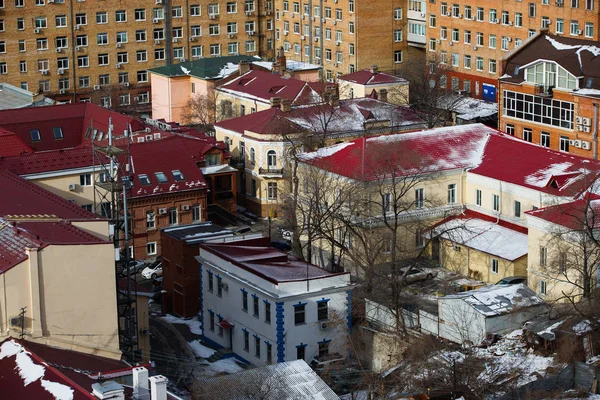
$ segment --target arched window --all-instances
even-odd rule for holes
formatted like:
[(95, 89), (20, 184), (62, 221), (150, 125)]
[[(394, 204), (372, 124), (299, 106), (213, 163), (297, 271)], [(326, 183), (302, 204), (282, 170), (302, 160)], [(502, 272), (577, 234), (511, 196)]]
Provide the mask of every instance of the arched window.
[(274, 150), (269, 150), (267, 154), (267, 164), (269, 168), (273, 168), (276, 167), (277, 162), (277, 158), (276, 153)]

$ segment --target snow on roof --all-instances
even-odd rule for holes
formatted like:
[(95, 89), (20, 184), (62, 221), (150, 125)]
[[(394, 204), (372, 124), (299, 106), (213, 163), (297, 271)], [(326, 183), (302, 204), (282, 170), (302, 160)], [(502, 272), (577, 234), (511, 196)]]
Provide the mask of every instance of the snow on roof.
[(205, 393), (219, 393), (219, 398), (225, 400), (245, 398), (249, 386), (260, 384), (269, 385), (269, 381), (278, 382), (275, 386), (271, 384), (270, 394), (280, 400), (295, 399), (334, 400), (340, 399), (332, 390), (310, 367), (304, 360), (294, 360), (226, 375), (198, 381), (199, 385)]
[(540, 169), (529, 175), (525, 176), (525, 181), (528, 185), (540, 187), (545, 187), (548, 183), (549, 179), (554, 176), (566, 174), (573, 165), (573, 163), (568, 161), (563, 161), (561, 162), (551, 164), (544, 168)]
[(456, 94), (450, 94), (440, 99), (440, 102), (444, 105), (451, 108), (457, 115), (457, 118), (467, 121), (474, 120), (478, 118), (486, 118), (498, 113), (498, 103), (493, 103), (482, 100)]
[(533, 291), (523, 284), (515, 285), (495, 285), (485, 286), (478, 289), (458, 294), (445, 296), (440, 301), (459, 299), (464, 301), (473, 307), (479, 313), (487, 317), (492, 317), (508, 313), (518, 308), (541, 305), (545, 302), (536, 295)]
[[(292, 71), (299, 71), (306, 70), (321, 69), (321, 66), (305, 62), (293, 60), (286, 60), (286, 69)], [(267, 61), (255, 61), (251, 63), (269, 70), (273, 70), (273, 62)]]
[(472, 249), (508, 260), (513, 261), (528, 254), (528, 247), (527, 234), (522, 233), (504, 226), (499, 225), (493, 222), (476, 219), (453, 219), (436, 227), (435, 231), (441, 233), (441, 237), (463, 245)]
[(300, 155), (300, 158), (305, 161), (315, 158), (328, 157), (343, 149), (347, 147), (356, 144), (352, 142), (345, 142), (343, 143), (336, 144), (329, 147), (322, 148), (310, 153), (305, 153)]

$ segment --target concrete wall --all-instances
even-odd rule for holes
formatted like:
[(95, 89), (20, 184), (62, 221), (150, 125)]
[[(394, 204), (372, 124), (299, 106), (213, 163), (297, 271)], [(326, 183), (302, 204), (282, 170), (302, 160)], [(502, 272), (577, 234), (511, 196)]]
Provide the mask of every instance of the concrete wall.
[[(39, 186), (65, 199), (73, 202), (79, 206), (94, 206), (94, 201), (95, 183), (97, 175), (93, 173), (93, 169), (91, 166), (88, 168), (83, 168), (72, 173), (66, 173), (62, 172), (26, 176), (23, 177), (35, 183)], [(91, 186), (84, 186), (80, 185), (80, 174), (91, 174)], [(76, 185), (74, 191), (68, 190), (71, 183)], [(91, 164), (92, 151), (90, 148), (90, 162)]]

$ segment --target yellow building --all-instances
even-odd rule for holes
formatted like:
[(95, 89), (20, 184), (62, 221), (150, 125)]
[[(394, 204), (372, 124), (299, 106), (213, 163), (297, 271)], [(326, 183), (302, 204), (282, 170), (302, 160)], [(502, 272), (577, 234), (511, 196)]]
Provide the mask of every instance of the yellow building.
[(400, 105), (405, 105), (409, 103), (409, 82), (405, 79), (386, 73), (380, 72), (374, 64), (371, 68), (340, 76), (337, 80), (339, 86), (340, 98), (345, 99), (357, 97), (372, 97), (382, 101)]
[(3, 169), (0, 173), (0, 185), (12, 195), (0, 204), (0, 244), (2, 285), (0, 283), (0, 337), (24, 335), (26, 339), (63, 348), (120, 359), (117, 313), (113, 243), (109, 239), (109, 225), (107, 221)]

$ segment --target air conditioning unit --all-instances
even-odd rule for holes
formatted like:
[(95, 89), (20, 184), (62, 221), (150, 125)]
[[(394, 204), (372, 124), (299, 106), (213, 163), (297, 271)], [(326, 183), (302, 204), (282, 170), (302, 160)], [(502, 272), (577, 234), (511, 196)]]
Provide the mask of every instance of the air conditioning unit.
[(584, 131), (584, 126), (582, 125), (578, 125), (577, 127), (579, 131)]
[(81, 30), (81, 25), (76, 25), (75, 28), (75, 30)]
[(317, 38), (316, 36), (314, 39), (314, 42), (318, 42), (319, 40), (318, 36)]
[(172, 42), (175, 43), (177, 43), (179, 40), (179, 38), (175, 37), (176, 38), (172, 38)]
[(209, 17), (209, 19), (213, 20), (216, 19), (216, 15), (214, 14), (210, 14)]
[(22, 327), (22, 320), (21, 316), (16, 316), (14, 317), (10, 317), (10, 326), (13, 327)]
[(61, 94), (65, 94), (66, 92), (66, 90), (64, 89), (60, 89), (59, 92)]
[(159, 39), (155, 39), (155, 45), (157, 45), (161, 43), (161, 40)]
[(575, 116), (577, 117), (575, 118), (576, 124), (580, 125), (584, 122), (582, 122), (583, 117), (579, 116)]
[(463, 15), (462, 14), (458, 14), (457, 18), (458, 17), (459, 18), (463, 18)]
[(41, 74), (44, 75), (48, 75), (48, 70), (41, 70)]
[(117, 69), (120, 69), (121, 68), (121, 64), (119, 63), (117, 63), (116, 66)]
[(145, 138), (143, 137), (137, 137), (137, 141), (138, 143), (142, 143), (145, 142)]
[(252, 16), (252, 12), (246, 12), (246, 16)]
[(303, 20), (305, 19), (305, 15), (303, 14), (301, 17), (302, 21)]
[(300, 39), (301, 41), (306, 39), (306, 38), (304, 35), (300, 37)]
[(147, 133), (150, 133), (151, 132), (151, 128), (147, 127), (147, 129), (146, 127), (144, 131)]
[(581, 148), (582, 146), (582, 141), (580, 140), (574, 140), (574, 144), (573, 145), (577, 148)]
[(333, 20), (333, 25), (337, 25), (337, 21), (335, 20)]
[(473, 48), (474, 51), (477, 51), (478, 49), (477, 45), (476, 47), (475, 45)]
[(156, 4), (158, 5), (159, 4), (163, 4), (163, 0), (156, 0)]
[(190, 206), (188, 205), (182, 205), (182, 211), (188, 211), (190, 210)]
[(337, 46), (338, 46), (342, 43), (340, 41), (336, 41), (335, 44)]
[(145, 137), (146, 141), (150, 141), (153, 140), (153, 136), (151, 135), (146, 135)]
[(507, 37), (507, 41), (510, 42), (512, 42), (512, 38), (511, 37)]
[(116, 42), (116, 48), (121, 48), (122, 47), (122, 43), (118, 42), (117, 44)]
[(160, 21), (160, 19), (156, 18), (154, 18), (153, 21), (154, 24), (158, 24)]
[(76, 51), (82, 51), (83, 49), (83, 47), (81, 46), (76, 46)]
[(581, 30), (577, 30), (577, 35), (582, 35), (583, 31)]
[(196, 37), (190, 37), (189, 40), (191, 42), (195, 42), (197, 40)]
[(39, 34), (41, 33), (41, 29), (37, 28), (35, 28), (34, 31), (35, 34)]
[(586, 126), (590, 126), (591, 125), (591, 121), (590, 118), (584, 117), (582, 117), (582, 124)]
[(161, 134), (159, 131), (158, 133), (154, 133), (153, 135), (153, 139), (156, 140), (160, 139), (161, 138)]
[(57, 48), (55, 49), (56, 53), (60, 53), (64, 50), (61, 48)]
[(93, 88), (95, 90), (99, 90), (101, 88), (100, 85), (94, 85)]
[(508, 21), (508, 26), (513, 26), (513, 22), (512, 21)]
[(451, 12), (447, 12), (446, 15), (447, 16), (449, 17), (452, 16)]
[(59, 67), (58, 72), (59, 75), (63, 75), (65, 72), (66, 71), (62, 68), (60, 68)]
[(130, 83), (128, 82), (126, 82), (122, 85), (127, 88), (130, 86)]
[(451, 42), (450, 41), (449, 46), (453, 46), (453, 42)]
[(327, 322), (321, 322), (320, 324), (320, 328), (321, 330), (325, 330), (329, 329), (329, 323)]
[(436, 39), (436, 44), (441, 44), (441, 40), (440, 39)]
[(290, 31), (283, 31), (283, 35), (286, 36), (288, 36), (289, 32)]
[(77, 189), (77, 184), (69, 184), (68, 186), (68, 190), (72, 192), (76, 191)]
[(51, 4), (55, 2), (54, 0), (47, 0), (47, 3), (50, 4)]
[(584, 132), (589, 133), (590, 131), (590, 127), (588, 126), (584, 126)]
[(167, 209), (165, 208), (159, 208), (158, 213), (160, 214), (158, 215), (163, 215), (167, 214)]
[(591, 145), (590, 142), (586, 141), (582, 141), (581, 146), (581, 148), (585, 150), (589, 150), (591, 149)]
[(250, 36), (254, 36), (255, 35), (255, 31), (249, 31), (248, 34)]

